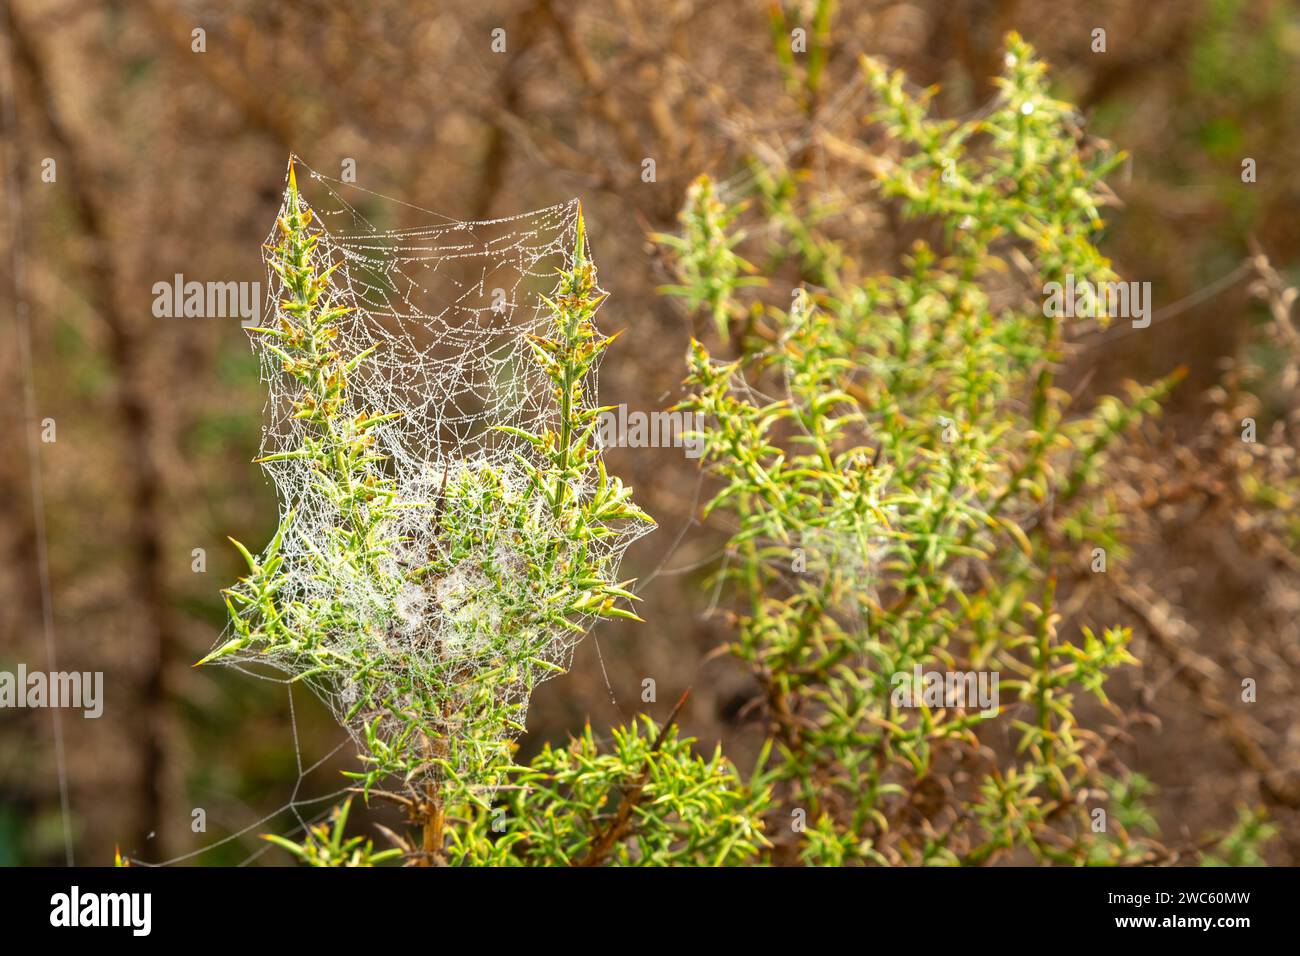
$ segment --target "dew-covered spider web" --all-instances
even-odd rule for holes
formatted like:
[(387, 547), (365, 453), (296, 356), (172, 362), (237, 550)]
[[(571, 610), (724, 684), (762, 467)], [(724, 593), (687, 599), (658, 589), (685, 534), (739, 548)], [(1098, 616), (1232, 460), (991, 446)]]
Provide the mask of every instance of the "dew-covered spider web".
[[(595, 616), (572, 617), (569, 627), (539, 620), (517, 627), (520, 603), (544, 607), (557, 599), (534, 572), (536, 545), (563, 535), (548, 507), (528, 505), (529, 469), (547, 466), (535, 444), (499, 426), (536, 434), (558, 429), (556, 390), (537, 362), (529, 337), (556, 334), (551, 299), (580, 239), (576, 200), (511, 218), (478, 222), (430, 221), (428, 212), (311, 171), (297, 160), (303, 208), (311, 208), (318, 260), (329, 272), (331, 304), (353, 309), (338, 321), (333, 347), (342, 357), (367, 355), (348, 378), (341, 418), (399, 413), (395, 419), (370, 426), (381, 475), (399, 507), (389, 510), (375, 561), (381, 573), (371, 575), (332, 555), (339, 547), (340, 509), (312, 459), (282, 458), (262, 463), (277, 490), (281, 520), (279, 608), (323, 632), (324, 651), (352, 664), (335, 669), (307, 668), (293, 648), (246, 647), (221, 659), (264, 677), (267, 668), (312, 689), (359, 744), (400, 736), (403, 710), (431, 697), (438, 700), (439, 759), (460, 776), (487, 765), (520, 730), (529, 695), (540, 681), (569, 668), (573, 649)], [(251, 336), (268, 392), (261, 457), (296, 452), (313, 434), (300, 415), (303, 387), (255, 330)], [(624, 549), (654, 525), (629, 521), (582, 545), (604, 579), (614, 582)], [(270, 263), (281, 234), (278, 224), (266, 241), (269, 288), (261, 326), (271, 327), (291, 291)], [(350, 675), (361, 660), (376, 662), (362, 684)], [(585, 403), (596, 405), (595, 370), (584, 383)], [(504, 706), (512, 719), (487, 721), (481, 715)], [(433, 566), (439, 570), (420, 578), (409, 572)]]

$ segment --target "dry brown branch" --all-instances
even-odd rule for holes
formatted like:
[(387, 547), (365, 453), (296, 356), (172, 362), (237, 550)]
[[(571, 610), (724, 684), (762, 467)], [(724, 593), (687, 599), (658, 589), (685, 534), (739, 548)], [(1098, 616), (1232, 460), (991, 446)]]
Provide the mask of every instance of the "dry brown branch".
[(109, 353), (116, 375), (115, 405), (131, 467), (123, 469), (131, 517), (129, 550), (131, 557), (130, 588), (139, 611), (134, 620), (141, 632), (133, 646), (133, 656), (142, 666), (137, 695), (144, 716), (135, 736), (141, 750), (137, 782), (142, 809), (133, 846), (142, 849), (152, 838), (155, 849), (162, 847), (164, 752), (168, 695), (165, 679), (174, 630), (165, 584), (162, 506), (165, 483), (154, 446), (157, 440), (157, 417), (144, 383), (140, 340), (119, 300), (113, 251), (116, 245), (105, 203), (97, 187), (101, 177), (83, 160), (87, 152), (65, 121), (45, 66), (46, 60), (14, 5), (7, 6), (16, 63), (34, 94), (47, 134), (63, 155), (64, 179), (81, 232), (88, 237), (91, 252), (83, 262), (95, 305), (109, 332)]
[(690, 693), (689, 688), (677, 702), (668, 718), (663, 724), (647, 756), (647, 764), (633, 784), (624, 794), (612, 820), (594, 839), (588, 852), (574, 864), (579, 867), (592, 867), (600, 864), (613, 846), (627, 836), (631, 828), (632, 814), (642, 799), (650, 770), (648, 763), (650, 756), (658, 752), (675, 724)]
[(1135, 585), (1119, 584), (1118, 600), (1139, 618), (1153, 643), (1175, 667), (1177, 677), (1195, 696), (1206, 714), (1219, 725), (1241, 762), (1259, 774), (1264, 795), (1269, 802), (1294, 809), (1300, 807), (1300, 778), (1295, 771), (1278, 767), (1269, 756), (1246, 721), (1231, 710), (1223, 700), (1220, 686), (1224, 681), (1224, 674), (1217, 664), (1191, 650), (1192, 634), (1188, 625), (1176, 617), (1167, 606)]

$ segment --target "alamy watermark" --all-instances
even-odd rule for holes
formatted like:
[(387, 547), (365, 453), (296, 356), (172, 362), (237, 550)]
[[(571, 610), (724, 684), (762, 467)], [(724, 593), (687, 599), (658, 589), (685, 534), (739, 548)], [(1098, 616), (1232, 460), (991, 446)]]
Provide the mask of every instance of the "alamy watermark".
[(1042, 314), (1046, 317), (1083, 318), (1097, 318), (1102, 317), (1131, 319), (1133, 328), (1144, 329), (1151, 325), (1151, 282), (1092, 282), (1086, 279), (1077, 281), (1073, 274), (1068, 274), (1064, 283), (1050, 282), (1043, 287), (1044, 301)]
[(56, 893), (51, 898), (50, 926), (61, 928), (94, 927), (117, 927), (130, 928), (135, 937), (149, 936), (151, 931), (151, 892), (130, 892), (108, 893), (83, 892), (74, 884), (67, 893)]
[(892, 692), (891, 703), (897, 708), (910, 708), (921, 707), (978, 710), (982, 716), (990, 717), (996, 715), (999, 709), (999, 676), (997, 672), (977, 671), (958, 672), (922, 671), (921, 664), (916, 664), (912, 671), (896, 671), (891, 677)]
[(16, 672), (0, 671), (0, 708), (63, 708), (82, 709), (85, 718), (98, 719), (103, 713), (103, 672), (56, 672), (28, 671), (26, 664), (20, 663)]
[(177, 273), (171, 282), (161, 281), (154, 284), (151, 290), (155, 296), (152, 311), (156, 318), (240, 318), (242, 327), (258, 327), (261, 314), (262, 298), (260, 282), (212, 282), (185, 281), (184, 275)]
[(670, 411), (629, 411), (625, 403), (600, 412), (598, 428), (602, 448), (631, 447), (682, 448), (687, 459), (698, 459), (704, 451), (704, 416), (702, 412)]

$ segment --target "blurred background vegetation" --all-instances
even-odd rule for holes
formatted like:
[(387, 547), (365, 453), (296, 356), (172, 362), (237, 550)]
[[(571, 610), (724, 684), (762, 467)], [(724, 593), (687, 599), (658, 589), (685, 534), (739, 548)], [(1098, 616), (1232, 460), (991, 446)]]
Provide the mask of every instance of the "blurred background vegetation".
[[(106, 672), (105, 716), (62, 720), (76, 860), (105, 865), (117, 845), (133, 858), (215, 864), (289, 859), (255, 837), (322, 817), (353, 755), (343, 733), (313, 698), (223, 670), (191, 669), (225, 623), (219, 592), (242, 568), (225, 535), (261, 545), (276, 527), (275, 494), (255, 464), (264, 398), (255, 359), (237, 319), (157, 319), (151, 313), (156, 281), (264, 281), (259, 246), (278, 207), (288, 153), (331, 175), (351, 158), (362, 186), (460, 219), (506, 216), (580, 196), (608, 302), (601, 324), (627, 330), (602, 367), (601, 400), (650, 411), (679, 401), (691, 335), (724, 349), (710, 323), (655, 292), (672, 274), (651, 233), (674, 230), (687, 185), (702, 171), (727, 181), (755, 154), (810, 171), (864, 119), (859, 53), (882, 57), (921, 85), (940, 83), (939, 111), (954, 118), (978, 112), (991, 96), (1006, 30), (1018, 29), (1051, 65), (1056, 91), (1082, 111), (1081, 136), (1106, 138), (1131, 157), (1109, 181), (1117, 196), (1102, 247), (1123, 279), (1152, 282), (1158, 316), (1143, 334), (1098, 333), (1079, 342), (1061, 382), (1082, 395), (1189, 369), (1147, 451), (1152, 461), (1196, 464), (1211, 390), (1234, 360), (1277, 361), (1244, 345), (1268, 310), (1250, 296), (1252, 238), (1292, 284), (1300, 258), (1296, 168), (1300, 165), (1300, 9), (1285, 0), (792, 2), (602, 0), (577, 6), (542, 0), (330, 2), (11, 0), (3, 16), (15, 120), (5, 124), (5, 193), (20, 193), (35, 418), (57, 421), (57, 442), (38, 446), (58, 668)], [(1281, 835), (1264, 852), (1269, 863), (1300, 864), (1300, 787), (1260, 786), (1268, 774), (1295, 781), (1300, 765), (1300, 596), (1285, 560), (1244, 546), (1233, 509), (1216, 507), (1213, 494), (1161, 501), (1127, 563), (1151, 600), (1114, 606), (1135, 625), (1134, 653), (1142, 662), (1109, 685), (1125, 716), (1111, 746), (1154, 786), (1143, 806), (1169, 838), (1231, 827), (1242, 807), (1265, 806)], [(572, 672), (535, 694), (524, 751), (562, 740), (589, 719), (598, 735), (642, 709), (663, 720), (684, 689), (693, 689), (679, 722), (704, 747), (751, 754), (763, 734), (751, 676), (714, 650), (729, 636), (702, 583), (726, 533), (699, 522), (700, 472), (678, 449), (613, 449), (607, 458), (661, 528), (631, 551), (624, 568), (644, 581), (643, 623), (603, 622), (579, 648)], [(46, 661), (21, 347), (0, 348), (7, 453), (0, 460), (0, 668)], [(48, 711), (0, 714), (0, 864), (63, 861), (59, 779)], [(849, 226), (888, 269), (916, 235), (876, 190), (863, 188)], [(1209, 687), (1195, 672), (1254, 676), (1262, 690), (1247, 722), (1223, 721), (1236, 679)], [(11, 203), (4, 203), (2, 294), (16, 298)], [(815, 61), (780, 56), (797, 25), (817, 37)], [(1282, 391), (1261, 395), (1260, 424), (1292, 413)], [(642, 703), (644, 678), (655, 678), (658, 701)], [(1256, 160), (1257, 182), (1242, 183), (1243, 159)], [(384, 817), (354, 805), (353, 825)], [(57, 181), (42, 181), (44, 159), (56, 161)], [(206, 571), (192, 571), (194, 548), (205, 549)], [(194, 809), (205, 810), (206, 832), (193, 832)], [(1095, 29), (1106, 30), (1106, 52), (1094, 52)], [(205, 52), (193, 51), (194, 29), (205, 30)]]

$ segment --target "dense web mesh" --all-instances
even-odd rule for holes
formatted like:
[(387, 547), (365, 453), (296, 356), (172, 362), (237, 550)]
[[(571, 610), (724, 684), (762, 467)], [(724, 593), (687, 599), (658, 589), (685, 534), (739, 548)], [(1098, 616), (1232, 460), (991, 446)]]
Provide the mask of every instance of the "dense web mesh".
[[(532, 572), (536, 545), (561, 535), (548, 508), (526, 504), (527, 466), (545, 465), (532, 443), (493, 426), (509, 426), (535, 433), (556, 427), (555, 390), (531, 354), (530, 335), (554, 333), (553, 313), (541, 296), (551, 297), (579, 238), (577, 201), (510, 218), (483, 222), (436, 221), (413, 226), (398, 224), (431, 214), (305, 169), (299, 162), (299, 182), (321, 235), (316, 249), (323, 266), (331, 266), (332, 303), (355, 309), (338, 323), (337, 350), (344, 358), (374, 349), (348, 380), (344, 415), (400, 413), (397, 419), (373, 426), (374, 450), (399, 502), (383, 530), (379, 575), (335, 558), (341, 514), (309, 459), (273, 460), (263, 465), (278, 491), (283, 527), (280, 604), (326, 628), (325, 644), (342, 661), (374, 661), (362, 686), (349, 673), (353, 666), (313, 673), (291, 649), (246, 648), (222, 662), (267, 664), (312, 687), (360, 744), (366, 735), (397, 736), (404, 707), (436, 697), (440, 756), (462, 775), (487, 765), (519, 726), (534, 684), (569, 666), (572, 650), (593, 618), (579, 619), (576, 627), (504, 624), (522, 601), (544, 606), (550, 598)], [(293, 411), (303, 389), (255, 332), (252, 337), (269, 393), (262, 445), (263, 457), (300, 449), (309, 428)], [(624, 549), (654, 525), (635, 522), (585, 543), (607, 580), (614, 580)], [(268, 267), (267, 326), (289, 293), (277, 271)], [(432, 564), (441, 572), (415, 581), (409, 571)], [(510, 720), (483, 719), (504, 705), (515, 714)], [(595, 403), (595, 371), (584, 385), (588, 403)], [(280, 238), (273, 229), (267, 249)]]

